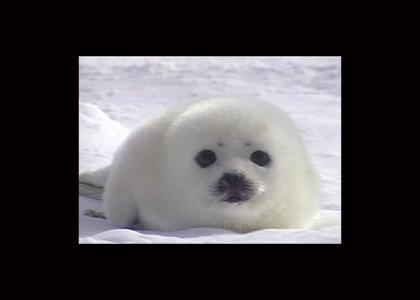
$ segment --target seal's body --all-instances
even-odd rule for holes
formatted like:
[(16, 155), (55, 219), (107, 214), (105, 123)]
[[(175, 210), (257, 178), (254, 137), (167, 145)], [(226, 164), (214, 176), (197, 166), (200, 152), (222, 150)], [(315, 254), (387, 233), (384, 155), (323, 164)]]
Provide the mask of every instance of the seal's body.
[(244, 232), (267, 228), (305, 228), (317, 213), (319, 196), (317, 175), (294, 124), (284, 112), (269, 103), (236, 99), (222, 99), (218, 98), (184, 105), (164, 113), (132, 133), (118, 150), (110, 168), (98, 172), (102, 178), (107, 177), (103, 199), (106, 217), (118, 227), (131, 227), (138, 224), (141, 229), (161, 230), (178, 230), (195, 227), (219, 227)]

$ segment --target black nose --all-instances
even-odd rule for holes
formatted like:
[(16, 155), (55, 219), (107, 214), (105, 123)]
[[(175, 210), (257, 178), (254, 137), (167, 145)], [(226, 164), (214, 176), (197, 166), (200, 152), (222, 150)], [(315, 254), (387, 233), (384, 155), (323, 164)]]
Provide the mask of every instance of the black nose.
[(244, 180), (244, 176), (242, 174), (234, 173), (224, 173), (221, 179), (221, 181), (231, 186), (236, 186), (240, 184)]

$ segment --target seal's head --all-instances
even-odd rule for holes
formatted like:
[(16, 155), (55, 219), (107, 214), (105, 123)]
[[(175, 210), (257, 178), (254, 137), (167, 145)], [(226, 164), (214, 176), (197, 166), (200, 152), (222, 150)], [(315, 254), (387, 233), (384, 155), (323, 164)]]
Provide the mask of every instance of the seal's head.
[(302, 142), (294, 125), (285, 113), (268, 103), (256, 101), (243, 101), (235, 99), (213, 99), (209, 101), (190, 106), (172, 121), (165, 134), (162, 146), (164, 157), (162, 157), (160, 170), (170, 184), (168, 188), (173, 197), (184, 210), (192, 214), (197, 214), (206, 226), (212, 220), (223, 222), (223, 218), (237, 223), (261, 221), (263, 215), (274, 210), (279, 214), (289, 214), (291, 209), (302, 214), (316, 206), (304, 204), (304, 194), (308, 189), (304, 184), (311, 184), (307, 177), (309, 169), (312, 169)]

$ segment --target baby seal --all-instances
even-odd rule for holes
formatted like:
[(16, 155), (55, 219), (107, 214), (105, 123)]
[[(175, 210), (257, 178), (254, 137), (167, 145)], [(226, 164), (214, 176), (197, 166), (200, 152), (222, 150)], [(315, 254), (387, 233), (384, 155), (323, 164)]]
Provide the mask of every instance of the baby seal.
[(218, 227), (243, 232), (269, 228), (306, 228), (317, 213), (319, 201), (318, 177), (296, 127), (284, 111), (266, 102), (219, 98), (183, 105), (162, 114), (130, 134), (115, 155), (110, 167), (81, 175), (79, 180), (95, 186), (104, 185), (104, 210), (106, 218), (117, 226), (155, 230), (179, 230), (196, 227)]

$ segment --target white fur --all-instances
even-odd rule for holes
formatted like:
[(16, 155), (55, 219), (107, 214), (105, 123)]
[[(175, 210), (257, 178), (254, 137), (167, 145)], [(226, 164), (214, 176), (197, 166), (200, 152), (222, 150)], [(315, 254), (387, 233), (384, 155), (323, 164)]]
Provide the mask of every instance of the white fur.
[[(117, 152), (112, 163), (104, 194), (104, 206), (106, 217), (119, 227), (128, 227), (138, 223), (142, 229), (163, 230), (178, 230), (195, 227), (219, 227), (244, 232), (267, 228), (306, 228), (317, 212), (319, 198), (317, 175), (295, 126), (286, 114), (275, 106), (264, 102), (234, 99), (213, 99), (184, 105), (165, 113), (133, 132)], [(220, 202), (209, 190), (224, 172), (240, 171), (257, 186), (256, 195), (250, 200), (239, 204)], [(208, 168), (200, 168), (194, 160), (195, 154), (204, 149), (211, 149), (216, 153), (217, 161)], [(252, 151), (263, 150), (270, 154), (272, 162), (269, 167), (260, 167), (249, 159)]]

